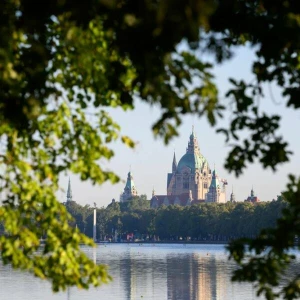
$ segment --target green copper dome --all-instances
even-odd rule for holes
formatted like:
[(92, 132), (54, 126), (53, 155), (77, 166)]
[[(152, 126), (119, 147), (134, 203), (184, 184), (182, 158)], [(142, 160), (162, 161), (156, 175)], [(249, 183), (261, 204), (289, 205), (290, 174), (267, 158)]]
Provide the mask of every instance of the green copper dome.
[(184, 168), (186, 167), (190, 169), (193, 173), (196, 169), (200, 169), (199, 170), (203, 168), (204, 164), (208, 165), (207, 161), (204, 157), (200, 152), (196, 135), (193, 128), (189, 139), (188, 146), (186, 150), (186, 154), (182, 156), (182, 157), (179, 162), (176, 171), (180, 173), (181, 173)]
[(188, 167), (191, 171), (195, 171), (197, 169), (201, 169), (205, 163), (207, 163), (206, 159), (200, 154), (201, 155), (199, 155), (195, 153), (189, 153), (189, 152), (184, 155), (183, 156), (180, 160), (177, 167), (177, 172), (181, 172), (185, 167)]

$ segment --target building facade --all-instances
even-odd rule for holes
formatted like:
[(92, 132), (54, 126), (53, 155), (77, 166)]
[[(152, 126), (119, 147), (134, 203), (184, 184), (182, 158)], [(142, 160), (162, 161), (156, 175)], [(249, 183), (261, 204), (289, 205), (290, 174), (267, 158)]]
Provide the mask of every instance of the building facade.
[(188, 143), (185, 154), (181, 158), (177, 164), (175, 153), (174, 153), (172, 165), (172, 172), (167, 174), (167, 195), (153, 195), (151, 202), (151, 207), (157, 207), (161, 205), (169, 205), (176, 204), (184, 206), (195, 203), (206, 202), (226, 203), (226, 189), (227, 181), (220, 179), (215, 170), (212, 171), (205, 157), (201, 154), (196, 135), (193, 127)]

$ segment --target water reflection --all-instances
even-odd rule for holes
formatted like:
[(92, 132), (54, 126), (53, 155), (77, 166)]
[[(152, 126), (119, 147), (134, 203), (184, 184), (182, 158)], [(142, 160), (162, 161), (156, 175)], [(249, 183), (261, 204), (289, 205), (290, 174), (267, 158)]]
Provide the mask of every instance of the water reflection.
[(184, 257), (167, 257), (167, 275), (168, 299), (176, 300), (187, 299), (194, 299), (196, 300), (205, 299), (209, 300), (214, 299), (224, 299), (224, 295), (226, 295), (226, 282), (224, 273), (223, 264), (217, 261), (215, 255), (193, 253)]
[(217, 299), (228, 300), (248, 300), (257, 299), (250, 284), (232, 284), (230, 280), (231, 271), (234, 267), (233, 262), (228, 262), (224, 247), (220, 245), (139, 245), (111, 244), (107, 245), (98, 245), (97, 250), (84, 248), (87, 254), (98, 263), (107, 263), (114, 282), (96, 289), (91, 289), (87, 291), (82, 291), (72, 288), (64, 293), (52, 294), (49, 283), (37, 279), (26, 273), (12, 271), (9, 266), (0, 267), (0, 299), (29, 300), (67, 300), (103, 299), (110, 300), (135, 300), (139, 299), (148, 300), (152, 299), (159, 300), (213, 300)]
[(104, 256), (99, 261), (99, 263), (107, 261), (111, 269), (111, 273), (114, 279), (119, 281), (112, 284), (116, 287), (124, 289), (123, 299), (129, 300), (142, 299), (198, 300), (203, 299), (207, 300), (216, 299), (256, 299), (255, 294), (250, 284), (243, 284), (243, 289), (240, 289), (240, 284), (232, 284), (230, 280), (231, 272), (234, 267), (233, 262), (228, 262), (226, 253), (223, 246), (210, 246), (200, 245), (184, 247), (183, 245), (172, 246), (168, 245), (152, 247), (143, 245), (144, 246), (129, 246), (121, 255), (115, 256), (108, 261), (108, 257)]

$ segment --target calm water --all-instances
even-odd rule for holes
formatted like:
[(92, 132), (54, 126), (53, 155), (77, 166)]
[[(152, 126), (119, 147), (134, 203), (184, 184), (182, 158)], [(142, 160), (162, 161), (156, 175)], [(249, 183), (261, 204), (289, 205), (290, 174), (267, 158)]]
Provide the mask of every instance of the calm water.
[(96, 259), (97, 263), (103, 263), (108, 264), (114, 281), (97, 289), (84, 291), (73, 288), (64, 293), (52, 294), (49, 283), (22, 272), (12, 270), (9, 266), (0, 266), (0, 300), (50, 300), (62, 299), (66, 300), (103, 299), (125, 300), (148, 299), (196, 300), (201, 299), (244, 300), (257, 299), (251, 285), (245, 284), (231, 283), (230, 278), (235, 263), (227, 260), (227, 256), (223, 245), (171, 245), (167, 244), (161, 245), (145, 244), (141, 245), (135, 244), (110, 244), (106, 245), (98, 245), (97, 249), (84, 248), (85, 252), (92, 258)]

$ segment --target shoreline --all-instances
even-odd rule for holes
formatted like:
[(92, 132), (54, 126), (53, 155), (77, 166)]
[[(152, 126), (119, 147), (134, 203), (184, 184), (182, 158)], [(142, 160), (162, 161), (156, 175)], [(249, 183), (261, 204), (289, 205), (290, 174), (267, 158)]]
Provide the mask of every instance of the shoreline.
[(213, 245), (214, 244), (218, 245), (218, 244), (222, 245), (226, 245), (230, 243), (227, 241), (143, 241), (127, 242), (103, 241), (99, 241), (95, 243), (98, 244), (209, 244)]

